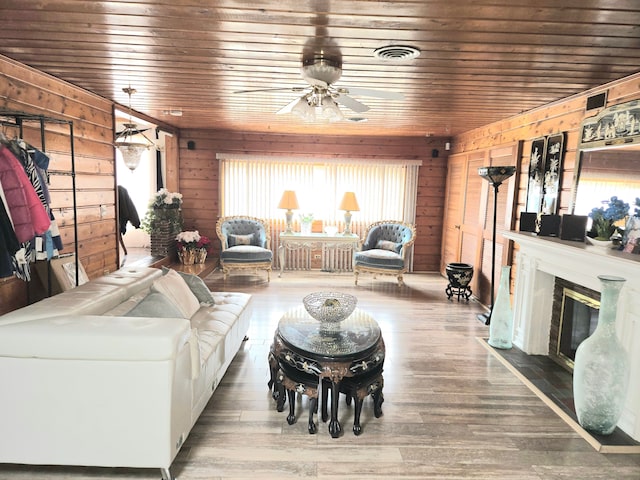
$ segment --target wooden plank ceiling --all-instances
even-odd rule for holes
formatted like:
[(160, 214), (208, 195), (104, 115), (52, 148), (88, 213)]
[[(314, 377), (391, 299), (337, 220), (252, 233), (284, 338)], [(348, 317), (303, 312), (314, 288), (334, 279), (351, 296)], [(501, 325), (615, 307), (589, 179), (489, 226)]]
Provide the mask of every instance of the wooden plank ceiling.
[[(187, 0), (88, 1), (84, 0), (1, 0), (0, 53), (127, 106), (129, 102), (122, 88), (130, 86), (138, 91), (130, 98), (133, 109), (180, 128), (208, 128), (273, 133), (366, 135), (426, 135), (449, 136), (511, 116), (639, 71), (640, 59), (640, 3), (636, 0), (421, 0), (392, 1), (348, 0)], [(293, 114), (276, 114), (280, 109), (305, 93), (306, 82), (301, 75), (302, 57), (322, 53), (331, 60), (342, 60), (342, 74), (334, 87), (349, 89), (364, 88), (403, 94), (402, 100), (350, 95), (371, 109), (359, 114), (341, 105), (345, 120), (334, 123), (305, 122)], [(396, 60), (375, 58), (373, 50), (390, 45), (413, 46), (422, 52), (416, 59)], [(170, 110), (182, 111), (182, 117), (168, 114)], [(261, 92), (235, 93), (255, 89), (268, 89)]]

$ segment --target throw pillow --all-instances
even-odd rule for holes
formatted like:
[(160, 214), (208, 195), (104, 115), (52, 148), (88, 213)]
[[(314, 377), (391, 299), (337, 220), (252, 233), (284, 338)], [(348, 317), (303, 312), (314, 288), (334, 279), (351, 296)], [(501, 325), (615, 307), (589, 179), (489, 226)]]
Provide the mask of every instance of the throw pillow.
[[(201, 304), (214, 305), (215, 302), (211, 292), (208, 288), (203, 280), (199, 276), (178, 271), (176, 272), (184, 279), (191, 291), (196, 297)], [(164, 276), (171, 270), (163, 265), (162, 270)]]
[(401, 246), (401, 244), (394, 242), (386, 240), (379, 240), (376, 246), (376, 248), (390, 251), (397, 253), (399, 253)]
[(251, 245), (253, 240), (254, 235), (250, 234), (242, 235), (230, 234), (228, 237), (228, 246), (230, 247), (238, 245)]
[(183, 278), (174, 270), (170, 270), (167, 274), (154, 281), (151, 288), (152, 292), (157, 292), (162, 294), (169, 298), (182, 313), (184, 318), (190, 319), (193, 315), (200, 307), (199, 301), (191, 291)]
[(183, 318), (182, 312), (165, 296), (156, 292), (151, 292), (137, 304), (137, 305), (124, 315), (130, 317), (141, 317), (164, 318)]

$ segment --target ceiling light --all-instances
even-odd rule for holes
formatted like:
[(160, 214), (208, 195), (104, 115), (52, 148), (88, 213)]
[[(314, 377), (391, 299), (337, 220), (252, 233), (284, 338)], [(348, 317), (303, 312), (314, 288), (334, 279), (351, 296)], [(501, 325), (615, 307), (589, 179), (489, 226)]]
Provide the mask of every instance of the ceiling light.
[(388, 45), (374, 50), (374, 57), (385, 60), (399, 61), (410, 60), (419, 56), (421, 52), (418, 48), (406, 45)]
[(324, 90), (319, 89), (302, 97), (295, 103), (291, 109), (291, 113), (295, 114), (306, 122), (327, 123), (331, 123), (345, 119), (339, 107), (330, 95)]
[(129, 96), (129, 122), (123, 124), (124, 130), (116, 133), (116, 137), (113, 145), (121, 152), (125, 165), (132, 171), (136, 169), (140, 162), (143, 152), (155, 144), (144, 135), (143, 131), (139, 130), (136, 124), (132, 122), (131, 107), (131, 95), (137, 92), (135, 88), (127, 87), (122, 89)]

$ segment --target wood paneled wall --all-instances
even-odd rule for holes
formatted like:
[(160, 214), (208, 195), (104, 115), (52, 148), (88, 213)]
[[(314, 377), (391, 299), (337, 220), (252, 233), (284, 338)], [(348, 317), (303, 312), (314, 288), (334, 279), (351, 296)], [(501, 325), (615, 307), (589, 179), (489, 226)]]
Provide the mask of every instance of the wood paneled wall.
[(520, 179), (517, 198), (518, 208), (514, 213), (518, 219), (520, 212), (524, 210), (526, 201), (529, 160), (532, 142), (535, 138), (566, 131), (565, 148), (561, 181), (561, 191), (559, 201), (559, 214), (565, 214), (570, 209), (575, 170), (577, 161), (580, 125), (585, 118), (595, 116), (600, 110), (585, 111), (587, 98), (595, 94), (608, 91), (607, 107), (623, 103), (640, 98), (640, 74), (636, 74), (568, 98), (538, 109), (458, 135), (452, 139), (452, 153), (479, 152), (486, 151), (496, 146), (507, 145), (522, 140), (524, 141), (520, 166)]
[[(93, 278), (117, 268), (116, 207), (115, 200), (114, 150), (111, 144), (113, 139), (113, 103), (109, 101), (16, 62), (0, 56), (0, 109), (40, 115), (73, 122), (77, 212), (79, 257), (89, 277)], [(72, 176), (51, 175), (50, 193), (52, 209), (59, 226), (64, 246), (63, 253), (73, 253), (75, 248), (72, 188)], [(71, 171), (71, 151), (68, 128), (64, 125), (47, 125), (45, 139), (46, 152), (50, 157), (49, 170), (54, 171)], [(21, 280), (12, 277), (7, 279), (0, 279), (0, 314), (27, 304), (27, 285)], [(37, 148), (41, 148), (39, 125), (36, 130), (28, 127), (24, 129), (24, 138)], [(17, 130), (9, 128), (4, 130), (8, 137), (17, 136)]]
[[(269, 135), (222, 131), (182, 130), (180, 136), (180, 153), (179, 190), (183, 194), (185, 227), (196, 229), (208, 236), (215, 238), (215, 224), (219, 215), (219, 169), (216, 153), (230, 153), (312, 158), (316, 157), (374, 159), (384, 159), (391, 162), (406, 159), (422, 160), (419, 178), (416, 226), (417, 236), (414, 252), (414, 271), (437, 271), (439, 267), (446, 174), (446, 159), (445, 143), (448, 139), (432, 137), (368, 137), (364, 138), (340, 137)], [(190, 141), (195, 143), (195, 149), (189, 150), (186, 145)], [(432, 159), (432, 152), (436, 148), (440, 154)]]
[[(536, 138), (565, 131), (565, 153), (563, 162), (559, 200), (559, 215), (569, 213), (572, 201), (574, 178), (579, 153), (578, 148), (581, 124), (584, 119), (598, 114), (600, 109), (586, 111), (587, 98), (595, 94), (608, 91), (607, 107), (631, 101), (640, 98), (640, 73), (585, 92), (509, 119), (467, 132), (452, 139), (452, 154), (466, 153), (484, 155), (492, 149), (522, 140), (523, 146), (519, 164), (519, 181), (516, 193), (516, 207), (513, 211), (512, 225), (518, 229), (517, 219), (526, 206), (529, 161), (532, 141)], [(512, 280), (517, 270), (516, 257), (512, 256)], [(458, 208), (446, 204), (444, 208)], [(474, 292), (482, 297), (482, 292)], [(514, 251), (519, 247), (514, 244)]]

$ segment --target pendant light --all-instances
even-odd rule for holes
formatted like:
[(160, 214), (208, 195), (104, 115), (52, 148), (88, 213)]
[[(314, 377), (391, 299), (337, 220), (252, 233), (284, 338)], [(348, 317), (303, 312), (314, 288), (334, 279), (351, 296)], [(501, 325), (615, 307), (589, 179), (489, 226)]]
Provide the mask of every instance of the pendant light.
[[(131, 98), (132, 94), (136, 93), (136, 89), (129, 87), (123, 88), (123, 92), (127, 94), (129, 99), (129, 122), (123, 124), (124, 130), (117, 132), (114, 145), (121, 152), (125, 165), (132, 171), (136, 169), (140, 163), (143, 152), (155, 144), (140, 131), (136, 124), (132, 122), (131, 105)], [(139, 140), (141, 136), (145, 141)]]

